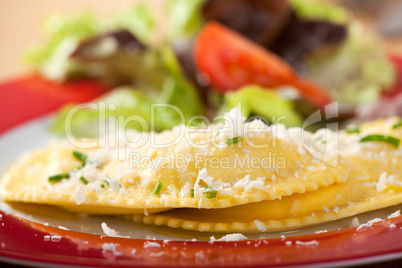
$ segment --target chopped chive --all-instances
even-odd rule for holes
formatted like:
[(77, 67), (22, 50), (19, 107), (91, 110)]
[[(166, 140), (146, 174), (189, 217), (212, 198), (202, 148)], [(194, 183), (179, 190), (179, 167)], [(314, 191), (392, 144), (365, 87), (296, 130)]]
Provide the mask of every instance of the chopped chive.
[(323, 144), (326, 144), (326, 141), (319, 137), (314, 140), (317, 142), (319, 142)]
[(88, 180), (87, 180), (82, 176), (81, 175), (80, 180), (86, 185), (89, 183)]
[(360, 133), (360, 130), (358, 126), (350, 125), (352, 126), (347, 127), (345, 131), (346, 131), (347, 134)]
[(74, 168), (72, 171), (73, 172), (75, 172), (83, 168), (85, 166), (83, 165), (84, 166)]
[(242, 137), (240, 136), (238, 136), (227, 140), (226, 143), (228, 145), (236, 144), (237, 143), (242, 141)]
[(101, 188), (105, 188), (105, 184), (101, 184), (100, 186)]
[(205, 196), (210, 199), (211, 198), (215, 198), (217, 194), (217, 192), (209, 187), (210, 186), (206, 186), (204, 187), (205, 191)]
[[(114, 179), (112, 179), (108, 177), (104, 180), (104, 181), (106, 185), (104, 186), (108, 185), (106, 186), (110, 186), (110, 182)], [(121, 185), (119, 182), (119, 186), (121, 189)]]
[(383, 142), (388, 143), (392, 145), (397, 148), (399, 147), (401, 141), (397, 138), (391, 136), (379, 135), (373, 134), (375, 135), (369, 135), (364, 137), (360, 139), (360, 142)]
[(77, 151), (73, 151), (73, 155), (76, 159), (81, 161), (82, 162), (82, 166), (85, 166), (87, 160), (87, 156), (86, 155), (82, 153)]
[(163, 183), (160, 181), (159, 180), (153, 192), (154, 195), (158, 195), (160, 190), (162, 187)]
[(402, 127), (402, 119), (400, 120), (398, 120), (400, 121), (396, 123), (391, 127), (394, 129), (398, 129), (396, 128)]
[(70, 178), (70, 174), (68, 173), (63, 173), (55, 175), (49, 177), (48, 180), (50, 182), (57, 182), (65, 178)]
[(190, 192), (190, 196), (193, 197), (194, 197), (194, 189), (191, 189)]

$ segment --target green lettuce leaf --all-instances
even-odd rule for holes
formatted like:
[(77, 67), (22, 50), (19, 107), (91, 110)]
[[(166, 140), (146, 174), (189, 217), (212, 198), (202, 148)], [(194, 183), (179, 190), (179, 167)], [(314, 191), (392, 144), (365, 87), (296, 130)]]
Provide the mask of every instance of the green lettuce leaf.
[(169, 30), (169, 35), (171, 40), (188, 37), (194, 36), (201, 26), (203, 22), (201, 15), (200, 9), (205, 0), (169, 0), (167, 2)]
[(45, 30), (48, 35), (46, 43), (44, 46), (31, 49), (26, 55), (26, 60), (30, 63), (39, 66), (44, 65), (47, 60), (52, 57), (52, 56), (67, 39), (76, 42), (83, 39), (98, 33), (101, 29), (100, 21), (91, 13), (82, 13), (74, 16), (70, 16), (54, 15), (45, 20), (45, 25), (44, 23)]
[(349, 15), (347, 11), (341, 7), (329, 4), (322, 1), (314, 0), (289, 0), (295, 10), (297, 16), (304, 19), (315, 20), (322, 20), (330, 22), (339, 24), (343, 24), (347, 22), (349, 18)]
[(51, 126), (51, 130), (57, 134), (72, 133), (76, 137), (94, 137), (106, 133), (106, 129), (116, 129), (116, 126), (110, 125), (112, 116), (117, 123), (119, 116), (124, 122), (129, 116), (136, 115), (141, 116), (147, 124), (145, 124), (146, 128), (142, 130), (143, 126), (137, 121), (131, 120), (126, 127), (134, 129), (148, 131), (149, 118), (148, 104), (145, 98), (137, 91), (130, 89), (116, 89), (99, 99), (93, 102), (79, 105), (75, 104), (69, 104), (59, 111)]
[[(57, 114), (52, 129), (55, 133), (62, 134), (66, 131), (70, 131), (77, 137), (92, 137), (105, 132), (98, 132), (99, 124), (108, 126), (110, 117), (121, 118), (136, 118), (140, 117), (147, 127), (135, 120), (130, 121), (124, 128), (135, 129), (141, 131), (160, 131), (171, 128), (174, 126), (188, 121), (191, 117), (204, 114), (204, 108), (193, 85), (187, 81), (185, 77), (181, 74), (181, 70), (172, 51), (168, 46), (158, 51), (147, 51), (135, 56), (131, 57), (129, 62), (116, 59), (116, 64), (123, 64), (118, 68), (130, 73), (134, 81), (135, 88), (129, 88), (115, 89), (105, 96), (100, 98), (95, 103), (100, 107), (96, 109), (82, 109), (77, 112), (72, 120), (67, 120), (67, 124), (65, 124), (69, 112), (74, 106), (70, 105), (66, 106)], [(100, 122), (99, 115), (106, 118), (106, 122)], [(115, 106), (114, 110), (106, 109), (111, 104)], [(154, 116), (151, 119), (151, 111)]]
[(150, 8), (147, 4), (143, 3), (139, 3), (124, 11), (119, 14), (118, 13), (114, 19), (113, 17), (112, 29), (123, 29), (130, 30), (137, 37), (143, 42), (148, 43), (155, 29), (156, 22)]
[(194, 85), (188, 81), (184, 74), (183, 74), (176, 57), (170, 46), (165, 46), (161, 51), (162, 56), (163, 58), (162, 62), (166, 67), (168, 75), (165, 76), (164, 86), (164, 90), (159, 97), (159, 103), (168, 103), (173, 105), (179, 108), (182, 112), (186, 120), (194, 116), (200, 115), (204, 115), (204, 108), (202, 102)]
[(301, 126), (302, 122), (302, 118), (293, 108), (293, 103), (282, 98), (274, 91), (255, 85), (249, 85), (251, 86), (246, 86), (234, 92), (229, 92), (224, 95), (224, 102), (220, 112), (222, 114), (239, 105), (240, 104), (243, 116), (249, 117), (253, 115), (261, 116), (272, 123), (278, 122), (290, 127)]
[(305, 77), (315, 82), (324, 88), (328, 89), (332, 97), (338, 100), (341, 105), (348, 106), (353, 106), (365, 104), (375, 101), (383, 90), (391, 87), (394, 82), (395, 76), (395, 70), (375, 36), (370, 35), (359, 22), (353, 22), (348, 29), (349, 38), (341, 47), (334, 51), (327, 53), (312, 55), (307, 58), (306, 65), (304, 72)]
[(120, 29), (127, 29), (131, 31), (140, 39), (145, 42), (148, 42), (155, 28), (155, 22), (149, 6), (145, 4), (138, 4), (118, 14), (110, 20), (103, 23), (92, 13), (84, 13), (73, 15), (55, 15), (48, 18), (45, 22), (45, 30), (47, 34), (47, 40), (44, 45), (30, 49), (25, 56), (25, 60), (49, 79), (56, 80), (64, 80), (71, 76), (85, 72), (85, 66), (84, 66), (70, 58), (71, 53), (75, 50), (80, 41), (99, 34)]
[(41, 71), (47, 78), (54, 80), (64, 80), (66, 73), (78, 73), (82, 70), (80, 65), (68, 59), (70, 55), (80, 41), (81, 40), (99, 33), (102, 27), (101, 24), (92, 13), (82, 13), (74, 16), (67, 16), (55, 15), (48, 18), (45, 22), (45, 29), (48, 35), (48, 40), (44, 46), (33, 48), (26, 53), (25, 60), (33, 66)]
[[(140, 92), (132, 88), (125, 87), (114, 90), (93, 102), (82, 104), (69, 104), (59, 111), (50, 128), (54, 133), (63, 135), (66, 133), (72, 133), (76, 138), (85, 137), (95, 137), (120, 128), (125, 129), (134, 129), (140, 131), (160, 131), (167, 129), (184, 122), (179, 113), (169, 107), (153, 107), (151, 102)], [(151, 117), (151, 111), (156, 116)]]

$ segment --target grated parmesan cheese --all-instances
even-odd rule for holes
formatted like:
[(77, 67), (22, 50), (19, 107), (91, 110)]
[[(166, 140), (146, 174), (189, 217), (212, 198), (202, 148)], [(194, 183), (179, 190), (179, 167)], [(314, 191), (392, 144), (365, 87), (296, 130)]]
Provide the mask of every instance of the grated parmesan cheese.
[(364, 224), (359, 225), (357, 229), (355, 230), (358, 231), (359, 231), (367, 227), (370, 227), (375, 223), (383, 221), (381, 218), (375, 218), (371, 220)]
[(108, 225), (104, 222), (102, 222), (101, 226), (104, 233), (108, 236), (116, 237), (120, 237), (120, 236), (117, 231), (107, 226)]
[(297, 240), (295, 243), (296, 245), (303, 246), (319, 246), (319, 242), (315, 240), (309, 241), (304, 242), (302, 241)]
[(198, 259), (204, 259), (205, 257), (205, 256), (202, 250), (199, 251), (195, 253), (195, 257)]
[(350, 225), (350, 227), (356, 227), (360, 225), (360, 223), (357, 217), (354, 217), (351, 222)]
[(237, 107), (232, 108), (229, 112), (224, 115), (225, 120), (225, 124), (224, 126), (229, 128), (229, 138), (234, 138), (240, 136), (244, 136), (242, 135), (243, 129), (243, 125), (247, 117), (243, 117), (242, 113), (238, 105)]
[(210, 237), (210, 242), (219, 241), (227, 241), (225, 242), (234, 241), (239, 241), (248, 239), (247, 237), (240, 233), (234, 233), (232, 234), (228, 234), (224, 236), (219, 239), (215, 239), (215, 237), (214, 236)]
[(208, 177), (207, 170), (208, 169), (204, 168), (203, 169), (199, 171), (198, 176), (195, 183), (194, 188), (194, 195), (195, 197), (199, 197), (200, 199), (198, 204), (198, 208), (201, 208), (202, 200), (202, 194), (204, 190), (199, 185), (199, 184), (201, 180), (206, 181)]
[(81, 204), (85, 201), (86, 197), (85, 191), (83, 186), (81, 185), (77, 185), (76, 189), (73, 194), (76, 204), (79, 205)]
[(402, 187), (402, 183), (398, 181), (395, 181), (395, 177), (392, 175), (387, 175), (387, 173), (386, 171), (382, 173), (381, 174), (377, 183), (376, 184), (376, 189), (379, 193), (388, 187), (385, 185), (389, 184), (397, 186)]
[(267, 226), (261, 221), (257, 220), (254, 220), (254, 222), (257, 228), (260, 232), (265, 232), (267, 230)]
[(153, 252), (152, 252), (148, 254), (152, 257), (160, 257), (164, 255), (164, 252), (162, 251), (158, 252), (155, 252), (157, 253)]
[(103, 253), (109, 252), (112, 253), (113, 256), (119, 255), (123, 254), (116, 249), (116, 246), (120, 245), (119, 244), (115, 243), (114, 243), (103, 243), (102, 246)]
[(44, 241), (59, 242), (61, 241), (62, 237), (58, 235), (45, 235), (44, 237)]
[(387, 219), (389, 219), (401, 216), (401, 210), (398, 210), (388, 216)]
[(111, 179), (110, 181), (109, 179), (109, 183), (110, 189), (112, 189), (114, 191), (119, 191), (120, 187), (120, 185), (119, 181), (115, 179)]
[(161, 245), (159, 243), (150, 241), (147, 241), (145, 242), (143, 247), (146, 249), (148, 248), (153, 249), (157, 249), (161, 248)]
[(199, 184), (201, 180), (206, 181), (208, 177), (207, 170), (208, 169), (204, 168), (199, 171), (198, 176), (195, 183), (194, 188), (194, 196), (196, 197), (200, 197), (202, 194), (202, 190), (199, 185)]
[(62, 238), (61, 236), (57, 235), (52, 235), (50, 239), (52, 243), (53, 242), (60, 242)]
[(376, 190), (377, 192), (381, 192), (386, 188), (387, 180), (387, 172), (382, 172), (384, 173), (381, 173), (378, 181), (376, 185)]
[[(260, 177), (260, 180), (251, 180), (249, 175), (248, 173), (245, 177), (236, 182), (233, 186), (234, 188), (238, 189), (242, 189), (246, 192), (249, 192), (253, 190), (254, 189), (258, 189), (265, 190), (265, 182), (264, 182), (265, 178), (266, 177)], [(264, 180), (261, 180), (261, 178), (263, 178)]]
[(336, 213), (339, 213), (339, 209), (336, 205), (332, 211)]

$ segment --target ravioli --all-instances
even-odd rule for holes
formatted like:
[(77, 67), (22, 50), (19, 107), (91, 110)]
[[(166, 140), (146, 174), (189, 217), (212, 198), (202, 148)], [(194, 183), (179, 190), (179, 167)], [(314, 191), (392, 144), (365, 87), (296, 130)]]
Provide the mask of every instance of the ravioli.
[[(27, 202), (62, 206), (73, 211), (97, 214), (150, 214), (174, 208), (225, 208), (259, 201), (280, 199), (297, 193), (301, 194), (347, 180), (349, 169), (347, 162), (335, 153), (328, 153), (320, 160), (308, 150), (319, 150), (322, 143), (314, 139), (313, 135), (298, 128), (287, 129), (282, 125), (268, 126), (258, 119), (246, 124), (236, 108), (229, 113), (225, 123), (218, 123), (204, 128), (179, 126), (170, 131), (165, 131), (159, 134), (130, 131), (95, 140), (75, 141), (73, 146), (70, 142), (60, 142), (22, 157), (11, 167), (1, 180), (0, 191), (1, 198), (6, 201)], [(68, 178), (62, 178), (56, 182), (49, 182), (49, 177), (68, 174)], [(85, 163), (73, 155), (74, 153), (85, 156)], [(236, 129), (230, 125), (231, 121), (235, 125)]]
[[(272, 200), (264, 201), (222, 209), (177, 209), (159, 214), (146, 216), (135, 214), (132, 218), (134, 222), (162, 226), (207, 232), (222, 232), (226, 233), (236, 232), (249, 233), (258, 232), (258, 228), (255, 222), (257, 220), (264, 223), (267, 231), (281, 231), (298, 228), (339, 219), (365, 212), (394, 205), (401, 203), (402, 197), (402, 186), (387, 185), (387, 190), (379, 192), (373, 187), (356, 180), (350, 180), (346, 183), (336, 184), (311, 192), (285, 197), (281, 200)], [(402, 184), (402, 180), (398, 181)]]
[[(365, 212), (395, 205), (402, 203), (402, 152), (401, 147), (396, 148), (391, 144), (376, 141), (361, 143), (360, 140), (368, 135), (382, 135), (391, 136), (398, 139), (402, 139), (402, 127), (396, 127), (400, 122), (400, 118), (392, 118), (385, 120), (380, 120), (362, 125), (359, 129), (359, 133), (349, 134), (345, 132), (338, 133), (341, 141), (340, 152), (351, 165), (350, 178), (344, 183), (336, 184), (311, 192), (289, 196), (279, 200), (270, 200), (222, 209), (178, 209), (156, 215), (146, 216), (134, 215), (133, 220), (140, 223), (168, 226), (174, 228), (180, 228), (205, 232), (259, 232), (255, 220), (262, 222), (267, 231), (276, 231), (292, 229), (339, 219)], [(337, 135), (333, 133), (328, 142)], [(318, 132), (315, 136), (319, 137), (323, 134)]]

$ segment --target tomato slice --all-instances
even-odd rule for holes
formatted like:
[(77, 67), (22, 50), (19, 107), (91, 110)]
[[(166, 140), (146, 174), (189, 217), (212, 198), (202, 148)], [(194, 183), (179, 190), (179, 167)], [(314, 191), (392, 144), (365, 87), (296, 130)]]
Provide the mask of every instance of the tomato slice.
[(301, 96), (310, 101), (321, 108), (330, 103), (331, 99), (327, 92), (318, 86), (308, 81), (297, 75), (293, 69), (284, 61), (264, 48), (254, 43), (237, 33), (215, 22), (209, 22), (204, 27), (199, 34), (195, 44), (194, 53), (195, 62), (199, 71), (208, 78), (211, 84), (220, 92), (233, 91), (250, 84), (257, 84), (269, 88), (288, 85), (294, 87), (299, 90)]
[(390, 60), (393, 64), (395, 68), (396, 72), (396, 80), (393, 86), (388, 90), (382, 92), (382, 96), (386, 98), (394, 98), (397, 94), (402, 94), (402, 55), (394, 54), (392, 54), (388, 56)]
[(85, 79), (69, 82), (58, 83), (50, 81), (39, 75), (33, 74), (18, 79), (12, 80), (0, 85), (0, 114), (2, 117), (0, 123), (0, 133), (13, 126), (32, 118), (48, 113), (69, 102), (84, 102), (89, 101), (105, 93), (108, 88), (91, 79)]

